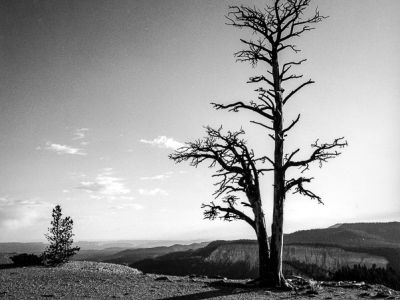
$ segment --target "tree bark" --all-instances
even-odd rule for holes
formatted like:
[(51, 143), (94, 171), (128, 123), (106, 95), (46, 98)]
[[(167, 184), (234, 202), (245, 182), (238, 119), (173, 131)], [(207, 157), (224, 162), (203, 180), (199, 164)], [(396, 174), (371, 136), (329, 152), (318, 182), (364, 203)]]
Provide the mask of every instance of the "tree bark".
[(279, 68), (277, 47), (272, 48), (272, 71), (274, 83), (275, 105), (274, 120), (273, 124), (275, 145), (274, 154), (274, 196), (273, 220), (271, 230), (271, 250), (270, 259), (272, 275), (272, 280), (275, 286), (282, 287), (286, 287), (287, 285), (283, 275), (282, 267), (283, 233), (283, 221), (285, 193), (285, 172), (283, 166), (283, 149), (284, 143), (283, 120), (283, 106), (281, 82)]
[(264, 211), (263, 213), (261, 198), (257, 197), (253, 203), (253, 211), (255, 218), (255, 229), (257, 237), (258, 245), (259, 267), (259, 279), (260, 285), (268, 285), (270, 281), (271, 275), (270, 265), (269, 260), (270, 251), (269, 250), (267, 230), (266, 229)]
[[(271, 269), (273, 276), (272, 280), (276, 286), (283, 287), (287, 285), (283, 275), (282, 266), (283, 238), (284, 205), (285, 196), (284, 183), (285, 178), (284, 173), (281, 166), (276, 167), (274, 177), (274, 197), (273, 220), (271, 231), (271, 252), (270, 257)], [(283, 141), (279, 142), (277, 138), (275, 153), (275, 163), (281, 160), (282, 155), (283, 157)]]
[(287, 285), (283, 275), (282, 267), (283, 233), (283, 198), (279, 191), (274, 191), (274, 199), (276, 196), (277, 201), (274, 201), (273, 221), (272, 225), (271, 242), (270, 266), (272, 274), (272, 280), (275, 286), (282, 287)]
[(269, 251), (268, 239), (266, 235), (262, 233), (266, 233), (266, 230), (257, 234), (258, 245), (259, 267), (259, 277), (260, 285), (263, 286), (270, 286), (271, 284), (271, 275), (272, 273), (270, 268)]

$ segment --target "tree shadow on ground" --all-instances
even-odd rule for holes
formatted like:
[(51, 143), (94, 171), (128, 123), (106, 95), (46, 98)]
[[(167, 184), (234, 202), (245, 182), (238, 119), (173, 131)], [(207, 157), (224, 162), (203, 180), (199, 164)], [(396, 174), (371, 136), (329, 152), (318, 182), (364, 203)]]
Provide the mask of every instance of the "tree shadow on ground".
[(221, 289), (219, 290), (207, 291), (186, 295), (169, 297), (165, 298), (162, 298), (162, 300), (185, 300), (185, 299), (189, 300), (189, 299), (193, 300), (208, 299), (221, 296), (225, 296), (239, 294), (243, 292), (238, 293), (234, 293), (233, 290), (229, 289)]
[(9, 269), (16, 268), (19, 267), (13, 264), (0, 264), (0, 269)]
[(208, 299), (221, 296), (237, 295), (242, 294), (250, 293), (259, 291), (263, 290), (261, 288), (239, 283), (219, 282), (209, 283), (209, 286), (215, 288), (216, 290), (200, 292), (195, 293), (187, 295), (177, 296), (162, 298), (162, 300), (180, 300), (189, 299), (193, 300)]

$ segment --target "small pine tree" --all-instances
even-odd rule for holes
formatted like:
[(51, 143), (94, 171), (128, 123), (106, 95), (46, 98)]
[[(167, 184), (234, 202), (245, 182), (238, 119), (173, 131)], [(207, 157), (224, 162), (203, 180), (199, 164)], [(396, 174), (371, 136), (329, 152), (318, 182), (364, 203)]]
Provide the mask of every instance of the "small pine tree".
[(62, 213), (60, 205), (56, 205), (52, 212), (51, 228), (48, 228), (49, 233), (44, 235), (51, 245), (48, 246), (43, 254), (45, 264), (54, 266), (68, 261), (70, 257), (77, 253), (81, 249), (78, 247), (72, 247), (73, 242), (72, 238), (74, 234), (72, 233), (73, 221), (69, 216), (62, 219)]

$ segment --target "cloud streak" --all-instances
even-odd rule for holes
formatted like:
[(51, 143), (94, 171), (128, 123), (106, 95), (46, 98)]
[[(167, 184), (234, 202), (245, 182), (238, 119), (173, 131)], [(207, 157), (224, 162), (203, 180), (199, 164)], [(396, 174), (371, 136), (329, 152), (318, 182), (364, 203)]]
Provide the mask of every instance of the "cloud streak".
[(167, 196), (168, 194), (165, 190), (158, 188), (154, 188), (156, 189), (149, 189), (151, 190), (145, 189), (139, 189), (138, 191), (140, 195), (147, 196)]
[(40, 150), (45, 150), (57, 153), (59, 155), (79, 155), (84, 156), (88, 154), (82, 150), (83, 149), (73, 147), (71, 146), (54, 143), (48, 142), (47, 141), (45, 147), (40, 147), (40, 146), (35, 149)]
[(165, 136), (159, 136), (151, 140), (140, 139), (140, 142), (161, 148), (164, 148), (171, 149), (175, 150), (183, 146), (184, 146), (184, 144), (177, 141), (172, 138), (169, 138)]
[(109, 207), (112, 210), (118, 210), (129, 209), (140, 210), (144, 209), (144, 206), (140, 204), (136, 203), (128, 203), (130, 204), (125, 204), (117, 205)]
[(84, 190), (91, 193), (97, 193), (104, 196), (119, 196), (128, 194), (131, 192), (130, 189), (125, 186), (124, 179), (112, 176), (113, 172), (111, 168), (105, 168), (101, 173), (97, 175), (95, 179), (91, 181), (81, 181), (79, 185), (75, 188), (79, 189)]
[(80, 140), (85, 138), (86, 134), (89, 130), (88, 128), (79, 128), (78, 130), (77, 128), (73, 134), (74, 135), (73, 140)]
[(162, 180), (166, 179), (171, 177), (169, 176), (174, 172), (168, 172), (164, 174), (161, 174), (153, 176), (148, 176), (140, 177), (140, 180)]

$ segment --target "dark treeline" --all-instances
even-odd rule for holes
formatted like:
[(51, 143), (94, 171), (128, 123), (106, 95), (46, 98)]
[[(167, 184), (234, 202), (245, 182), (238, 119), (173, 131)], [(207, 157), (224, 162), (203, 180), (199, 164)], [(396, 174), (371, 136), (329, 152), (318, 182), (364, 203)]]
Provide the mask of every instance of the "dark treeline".
[(389, 266), (388, 268), (378, 268), (374, 265), (370, 268), (368, 268), (364, 265), (344, 266), (335, 272), (330, 272), (314, 264), (309, 264), (297, 261), (285, 261), (285, 263), (293, 268), (293, 270), (288, 270), (287, 275), (305, 275), (316, 280), (320, 280), (325, 281), (329, 280), (338, 281), (355, 281), (359, 282), (363, 281), (370, 284), (381, 284), (400, 291), (400, 273)]
[(374, 284), (382, 284), (394, 289), (400, 290), (400, 274), (390, 267), (386, 269), (382, 268), (378, 268), (374, 265), (370, 268), (368, 268), (364, 265), (355, 265), (351, 268), (348, 266), (343, 267), (339, 270), (333, 274), (333, 280), (340, 281), (348, 280), (357, 281), (363, 281), (367, 283)]
[(312, 278), (316, 280), (330, 280), (332, 277), (332, 273), (322, 268), (315, 264), (308, 264), (303, 262), (292, 260), (294, 261), (284, 261), (286, 268), (285, 272), (286, 276), (295, 275), (304, 276)]

